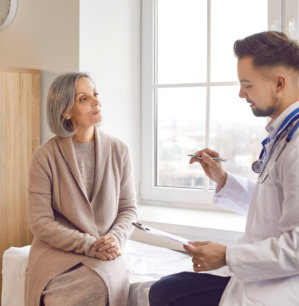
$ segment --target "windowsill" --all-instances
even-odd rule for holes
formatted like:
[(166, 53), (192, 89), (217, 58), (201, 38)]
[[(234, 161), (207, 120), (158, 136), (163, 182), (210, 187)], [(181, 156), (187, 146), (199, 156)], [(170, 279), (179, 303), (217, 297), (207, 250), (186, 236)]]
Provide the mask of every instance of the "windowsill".
[[(138, 221), (145, 225), (149, 226), (177, 235), (181, 236), (191, 241), (204, 241), (208, 240), (218, 242), (227, 245), (235, 244), (238, 239), (242, 236), (245, 228), (246, 218), (245, 216), (241, 216), (231, 212), (215, 211), (160, 206), (144, 204), (138, 204)], [(158, 246), (167, 247), (176, 250), (183, 250), (182, 245), (176, 242), (171, 241), (154, 235), (150, 235), (144, 232), (135, 229), (130, 239), (141, 242)]]
[(177, 225), (195, 227), (211, 229), (231, 231), (238, 232), (244, 232), (246, 220), (246, 216), (239, 215), (232, 212), (214, 211), (203, 210), (171, 207), (167, 207), (152, 205), (140, 204), (138, 207), (138, 217), (139, 221), (160, 223)]

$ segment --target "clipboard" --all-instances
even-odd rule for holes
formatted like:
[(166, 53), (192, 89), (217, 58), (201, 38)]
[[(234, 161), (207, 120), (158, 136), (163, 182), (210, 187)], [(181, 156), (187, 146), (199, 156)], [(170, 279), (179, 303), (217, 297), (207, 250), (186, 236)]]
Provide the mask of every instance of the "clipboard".
[(187, 239), (184, 238), (176, 235), (170, 234), (170, 233), (159, 230), (156, 229), (148, 226), (144, 226), (140, 223), (136, 222), (137, 223), (133, 222), (131, 223), (138, 229), (149, 234), (151, 234), (157, 236), (158, 236), (171, 240), (181, 243), (185, 245), (191, 246), (193, 246), (189, 244)]

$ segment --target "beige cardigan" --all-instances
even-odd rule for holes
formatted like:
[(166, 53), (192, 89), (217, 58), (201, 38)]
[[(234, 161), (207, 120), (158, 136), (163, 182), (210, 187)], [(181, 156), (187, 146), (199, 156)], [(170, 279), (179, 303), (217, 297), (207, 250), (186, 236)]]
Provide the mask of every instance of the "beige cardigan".
[(101, 261), (95, 258), (95, 251), (92, 246), (97, 237), (109, 232), (114, 234), (122, 247), (132, 231), (131, 222), (136, 220), (136, 200), (134, 187), (132, 166), (127, 146), (120, 141), (107, 135), (95, 128), (95, 148), (96, 152), (95, 165), (95, 178), (91, 202), (87, 197), (80, 175), (76, 160), (71, 137), (55, 137), (51, 139), (36, 151), (33, 158), (30, 172), (29, 193), (29, 211), (31, 227), (34, 237), (31, 249), (26, 273), (25, 296), (25, 306), (39, 306), (42, 290), (52, 278), (62, 273), (80, 262), (97, 272), (106, 283), (109, 293), (110, 306), (126, 306), (129, 287), (129, 273), (121, 256), (112, 261)]

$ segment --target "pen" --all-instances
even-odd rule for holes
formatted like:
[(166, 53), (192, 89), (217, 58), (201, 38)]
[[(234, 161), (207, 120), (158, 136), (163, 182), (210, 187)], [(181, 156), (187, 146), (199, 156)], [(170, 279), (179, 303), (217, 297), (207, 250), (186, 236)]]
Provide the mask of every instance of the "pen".
[[(219, 157), (210, 157), (214, 160), (217, 161), (221, 161), (225, 162), (226, 160), (226, 159)], [(189, 157), (192, 157), (196, 159), (202, 159), (202, 157), (200, 156), (195, 155), (191, 154), (188, 154)]]

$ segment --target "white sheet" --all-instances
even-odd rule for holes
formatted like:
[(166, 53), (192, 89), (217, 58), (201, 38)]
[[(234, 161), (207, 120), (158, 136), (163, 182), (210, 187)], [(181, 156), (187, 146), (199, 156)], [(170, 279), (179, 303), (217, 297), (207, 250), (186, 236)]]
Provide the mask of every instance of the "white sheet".
[[(161, 277), (170, 274), (183, 271), (192, 271), (192, 265), (191, 258), (187, 255), (167, 249), (153, 246), (129, 240), (126, 245), (123, 255), (132, 272), (129, 301), (128, 306), (148, 306), (148, 292), (152, 283)], [(6, 250), (3, 255), (2, 270), (2, 296), (1, 300), (2, 306), (24, 306), (23, 298), (24, 294), (25, 272), (30, 246), (26, 246), (21, 248), (12, 247)]]

